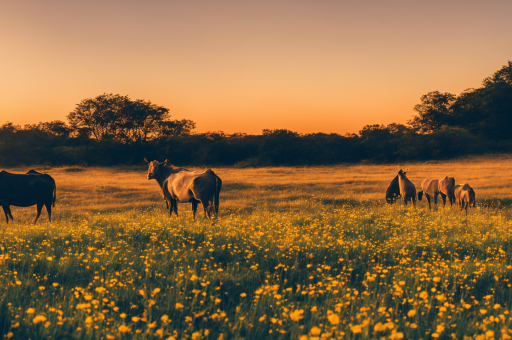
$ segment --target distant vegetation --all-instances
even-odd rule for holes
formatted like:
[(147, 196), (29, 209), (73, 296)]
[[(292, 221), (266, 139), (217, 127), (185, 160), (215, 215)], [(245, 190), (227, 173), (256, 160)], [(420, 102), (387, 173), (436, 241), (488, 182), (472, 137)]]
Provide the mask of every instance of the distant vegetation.
[(68, 116), (68, 122), (57, 121), (21, 126), (8, 122), (0, 127), (0, 165), (8, 167), (29, 164), (66, 165), (93, 165), (140, 164), (143, 158), (163, 160), (167, 158), (174, 164), (186, 165), (247, 166), (302, 165), (321, 165), (359, 162), (364, 161), (373, 163), (453, 158), (459, 156), (492, 152), (503, 153), (512, 152), (512, 60), (484, 81), (480, 88), (466, 90), (459, 95), (434, 91), (422, 96), (420, 104), (415, 106), (416, 115), (405, 125), (395, 123), (388, 125), (367, 125), (357, 134), (301, 134), (287, 130), (263, 130), (262, 135), (250, 135), (239, 133), (230, 135), (222, 132), (193, 133), (196, 124), (189, 120), (172, 120), (168, 109), (143, 100), (132, 100), (126, 96), (107, 94), (83, 100)]

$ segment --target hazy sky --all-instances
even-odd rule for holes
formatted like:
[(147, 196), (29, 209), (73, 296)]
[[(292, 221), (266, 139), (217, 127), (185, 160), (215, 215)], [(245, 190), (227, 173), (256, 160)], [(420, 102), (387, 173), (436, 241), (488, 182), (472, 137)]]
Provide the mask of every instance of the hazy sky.
[(512, 59), (512, 1), (313, 1), (289, 0), (229, 1), (90, 1), (7, 1), (0, 1), (0, 125), (8, 120), (18, 124), (64, 119), (80, 100), (104, 93), (127, 95), (134, 99), (146, 99), (170, 109), (173, 118), (195, 120), (199, 131), (214, 131), (260, 133), (262, 129), (285, 128), (300, 132), (356, 132), (366, 124), (405, 123), (412, 115), (421, 95), (434, 90), (458, 94), (467, 88), (480, 86), (482, 80)]

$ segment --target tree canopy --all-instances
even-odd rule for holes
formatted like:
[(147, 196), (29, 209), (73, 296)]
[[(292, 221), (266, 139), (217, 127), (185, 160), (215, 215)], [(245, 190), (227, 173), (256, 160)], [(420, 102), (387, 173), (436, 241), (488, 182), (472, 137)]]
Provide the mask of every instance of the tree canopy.
[(493, 140), (512, 140), (510, 129), (512, 125), (512, 61), (509, 62), (492, 75), (484, 79), (480, 88), (475, 89), (471, 88), (464, 91), (458, 96), (448, 93), (441, 93), (436, 90), (420, 97), (421, 103), (413, 108), (418, 113), (407, 123), (420, 133), (431, 133), (444, 127), (449, 126), (463, 128), (478, 136), (484, 137)]
[(121, 141), (125, 143), (138, 142), (145, 142), (155, 138), (189, 134), (195, 127), (195, 123), (189, 120), (171, 120), (168, 109), (144, 100), (132, 100), (127, 96), (122, 96), (118, 94), (103, 94), (93, 98), (88, 98), (81, 101), (67, 117), (72, 130), (77, 135), (91, 137), (99, 141), (112, 140)]

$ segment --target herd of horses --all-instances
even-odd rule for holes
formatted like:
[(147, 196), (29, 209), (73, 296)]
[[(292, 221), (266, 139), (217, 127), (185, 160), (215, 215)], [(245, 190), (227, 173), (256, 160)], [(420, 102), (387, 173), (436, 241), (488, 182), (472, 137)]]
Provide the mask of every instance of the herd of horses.
[[(203, 206), (205, 217), (210, 219), (213, 214), (218, 215), (219, 209), (219, 198), (222, 185), (222, 180), (211, 169), (201, 172), (192, 171), (171, 165), (167, 165), (168, 161), (160, 162), (155, 160), (151, 162), (144, 159), (149, 166), (147, 180), (155, 179), (161, 188), (161, 192), (171, 216), (173, 212), (178, 215), (177, 203), (192, 203), (192, 208), (194, 220), (199, 202)], [(43, 205), (47, 209), (49, 221), (51, 222), (51, 212), (56, 200), (56, 182), (50, 175), (31, 170), (25, 174), (14, 174), (1, 170), (0, 175), (0, 204), (4, 211), (7, 223), (13, 219), (10, 206), (27, 207), (37, 205), (37, 214), (34, 224), (38, 221)], [(424, 179), (421, 184), (421, 191), (416, 195), (416, 188), (412, 182), (407, 179), (405, 171), (400, 170), (389, 186), (386, 192), (386, 201), (391, 204), (401, 197), (406, 205), (410, 200), (415, 207), (416, 196), (421, 200), (423, 195), (426, 195), (431, 210), (431, 197), (437, 205), (437, 198), (440, 194), (445, 206), (447, 197), (451, 205), (458, 199), (461, 209), (467, 209), (471, 205), (475, 206), (475, 192), (467, 183), (462, 185), (455, 185), (455, 179), (447, 176), (439, 180)]]
[[(192, 171), (167, 164), (167, 160), (163, 162), (154, 161), (150, 162), (144, 159), (149, 166), (147, 180), (155, 179), (159, 185), (171, 216), (173, 212), (178, 215), (177, 203), (192, 203), (192, 208), (194, 219), (196, 214), (198, 203), (202, 204), (206, 218), (211, 218), (213, 214), (218, 215), (219, 207), (219, 198), (222, 185), (222, 181), (210, 168), (203, 172)], [(56, 195), (56, 186), (55, 181), (50, 175), (31, 170), (25, 174), (14, 174), (1, 170), (0, 175), (0, 204), (4, 211), (7, 223), (13, 219), (10, 206), (27, 207), (37, 205), (37, 214), (34, 224), (36, 223), (41, 213), (42, 207), (46, 206), (50, 223), (52, 206), (55, 207)]]
[[(466, 215), (469, 206), (476, 206), (475, 192), (467, 183), (463, 184), (455, 185), (455, 178), (446, 176), (441, 179), (424, 179), (421, 183), (421, 189), (417, 195), (419, 202), (425, 194), (431, 211), (431, 198), (436, 206), (437, 202), (437, 198), (440, 194), (445, 207), (447, 197), (451, 207), (457, 200), (461, 210), (465, 209)], [(416, 187), (406, 176), (406, 171), (400, 169), (396, 177), (391, 182), (386, 192), (386, 199), (387, 203), (392, 204), (398, 199), (403, 199), (405, 206), (410, 200), (415, 207), (416, 197)]]

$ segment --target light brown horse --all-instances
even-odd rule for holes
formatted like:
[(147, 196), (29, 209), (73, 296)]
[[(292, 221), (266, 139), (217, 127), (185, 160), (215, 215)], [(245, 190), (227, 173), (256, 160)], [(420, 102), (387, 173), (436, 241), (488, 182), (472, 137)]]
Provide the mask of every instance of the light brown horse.
[(416, 189), (413, 183), (409, 181), (407, 177), (406, 178), (406, 174), (403, 170), (399, 170), (398, 174), (400, 193), (405, 205), (407, 205), (407, 202), (412, 200), (412, 203), (415, 208), (416, 193)]
[(4, 171), (0, 171), (0, 203), (5, 213), (7, 224), (9, 221), (9, 216), (13, 221), (13, 217), (10, 209), (10, 205), (22, 207), (26, 207), (36, 205), (37, 213), (34, 223), (35, 224), (40, 216), (43, 206), (46, 206), (50, 223), (51, 221), (52, 204), (55, 208), (56, 194), (56, 185), (54, 180), (49, 174), (41, 174), (31, 169), (27, 174), (14, 174)]
[(462, 185), (458, 185), (454, 187), (454, 195), (458, 200), (460, 206), (461, 212), (464, 208), (467, 216), (467, 207), (473, 205), (473, 207), (476, 207), (476, 198), (474, 190), (469, 186), (470, 185), (466, 183)]
[(455, 202), (454, 191), (453, 192), (455, 185), (455, 179), (452, 177), (445, 176), (445, 177), (439, 180), (438, 183), (438, 189), (440, 194), (443, 201), (443, 206), (445, 206), (446, 202), (446, 201), (447, 196), (450, 202), (450, 207)]
[(459, 184), (455, 186), (454, 187), (454, 191), (453, 189), (455, 200), (457, 201), (460, 206), (460, 193), (462, 189), (463, 185), (464, 184)]
[(218, 216), (220, 190), (222, 186), (222, 180), (210, 169), (203, 172), (195, 172), (173, 166), (174, 165), (167, 166), (167, 160), (161, 163), (157, 161), (150, 162), (146, 161), (149, 165), (148, 174), (148, 180), (152, 179), (156, 179), (162, 189), (162, 193), (168, 204), (170, 215), (174, 211), (178, 216), (177, 209), (177, 202), (184, 203), (192, 203), (193, 215), (195, 219), (198, 204), (202, 203), (206, 217), (211, 218), (212, 211)]
[(437, 196), (439, 195), (438, 184), (439, 180), (433, 179), (435, 180), (425, 179), (421, 182), (421, 186), (422, 190), (418, 192), (418, 201), (422, 200), (423, 193), (426, 197), (429, 205), (429, 210), (431, 210), (431, 196), (434, 200), (434, 205), (437, 205)]

